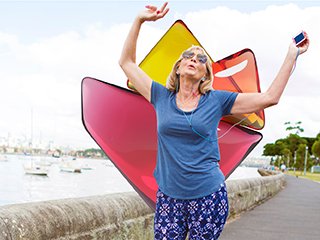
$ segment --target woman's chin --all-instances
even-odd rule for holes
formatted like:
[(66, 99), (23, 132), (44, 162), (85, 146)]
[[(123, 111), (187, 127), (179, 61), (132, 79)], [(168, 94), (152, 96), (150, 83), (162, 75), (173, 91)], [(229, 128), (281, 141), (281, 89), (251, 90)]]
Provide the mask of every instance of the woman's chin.
[(201, 77), (202, 76), (199, 76), (193, 72), (189, 71), (191, 72), (186, 72), (185, 77), (186, 78), (194, 81), (198, 81)]

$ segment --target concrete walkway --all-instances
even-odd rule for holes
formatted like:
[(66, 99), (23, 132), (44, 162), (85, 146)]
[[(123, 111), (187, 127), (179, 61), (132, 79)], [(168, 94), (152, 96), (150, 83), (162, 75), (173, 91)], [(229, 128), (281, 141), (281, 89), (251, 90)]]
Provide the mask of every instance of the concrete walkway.
[(271, 199), (259, 206), (248, 212), (241, 214), (239, 218), (227, 224), (219, 240), (305, 240), (320, 240), (320, 183), (314, 182), (310, 180), (303, 179), (290, 176), (286, 176), (287, 185), (284, 189)]

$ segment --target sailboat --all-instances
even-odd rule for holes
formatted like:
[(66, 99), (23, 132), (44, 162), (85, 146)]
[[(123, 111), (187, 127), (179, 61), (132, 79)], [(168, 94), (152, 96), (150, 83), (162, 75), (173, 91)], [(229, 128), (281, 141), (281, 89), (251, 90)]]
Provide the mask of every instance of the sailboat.
[(62, 162), (59, 167), (60, 169), (60, 171), (65, 172), (77, 173), (81, 173), (82, 171), (81, 167), (77, 166), (77, 164), (67, 159), (62, 159)]
[(5, 155), (0, 155), (0, 162), (7, 162), (8, 160), (7, 156)]
[(30, 150), (31, 164), (29, 165), (24, 165), (24, 168), (25, 174), (38, 175), (43, 176), (47, 176), (49, 171), (49, 168), (45, 167), (47, 166), (40, 165), (34, 162), (34, 160), (32, 155), (32, 151), (33, 133), (33, 109), (31, 109), (31, 133)]
[(42, 176), (46, 176), (48, 175), (49, 169), (44, 166), (39, 165), (34, 163), (32, 159), (31, 165), (27, 166), (28, 165), (24, 165), (25, 174), (38, 175)]

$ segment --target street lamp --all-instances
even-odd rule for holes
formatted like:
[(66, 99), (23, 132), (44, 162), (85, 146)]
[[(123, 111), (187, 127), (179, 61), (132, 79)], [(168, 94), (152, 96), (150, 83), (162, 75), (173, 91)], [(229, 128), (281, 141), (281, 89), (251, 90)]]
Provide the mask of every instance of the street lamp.
[(306, 171), (307, 159), (308, 150), (308, 146), (306, 146), (305, 151), (305, 155), (304, 168), (304, 175), (306, 175)]
[(294, 175), (296, 172), (296, 151), (295, 149), (294, 156)]

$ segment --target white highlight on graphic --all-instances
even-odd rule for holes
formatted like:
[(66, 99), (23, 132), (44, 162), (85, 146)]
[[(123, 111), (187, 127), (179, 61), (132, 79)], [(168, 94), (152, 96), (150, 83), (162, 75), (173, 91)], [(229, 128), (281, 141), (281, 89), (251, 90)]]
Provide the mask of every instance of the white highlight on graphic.
[(231, 76), (241, 71), (247, 66), (248, 62), (248, 60), (245, 60), (240, 63), (224, 70), (220, 71), (215, 74), (215, 77), (221, 77), (219, 78), (227, 77)]

